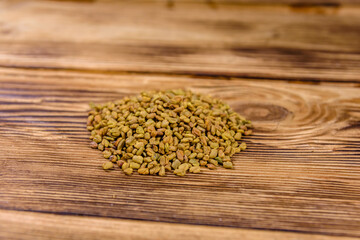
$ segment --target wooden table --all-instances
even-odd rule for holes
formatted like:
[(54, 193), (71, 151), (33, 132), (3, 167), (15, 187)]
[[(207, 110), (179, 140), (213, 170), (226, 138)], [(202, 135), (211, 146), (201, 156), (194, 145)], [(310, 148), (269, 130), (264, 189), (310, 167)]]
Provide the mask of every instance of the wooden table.
[[(334, 4), (319, 0), (308, 3), (286, 0), (273, 4), (269, 1), (202, 1), (53, 1), (3, 0), (0, 6), (0, 239), (346, 239), (360, 236), (360, 8), (359, 1), (346, 0)], [(99, 152), (89, 148), (89, 134), (85, 127), (89, 101), (103, 102), (138, 93), (143, 90), (178, 88), (182, 87), (222, 98), (241, 114), (252, 120), (255, 126), (254, 134), (247, 139), (248, 149), (234, 157), (235, 170), (205, 170), (199, 175), (190, 174), (182, 178), (171, 175), (163, 177), (132, 175), (127, 177), (119, 170), (105, 173), (100, 167), (104, 160)]]

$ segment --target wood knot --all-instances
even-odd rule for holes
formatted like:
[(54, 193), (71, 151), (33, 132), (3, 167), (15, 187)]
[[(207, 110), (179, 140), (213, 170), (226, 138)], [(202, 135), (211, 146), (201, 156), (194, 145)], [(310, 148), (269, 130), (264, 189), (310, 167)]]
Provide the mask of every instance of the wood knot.
[(253, 103), (249, 104), (237, 104), (234, 106), (232, 106), (234, 110), (250, 120), (257, 121), (278, 121), (282, 120), (286, 118), (289, 112), (285, 107), (279, 106), (271, 104)]

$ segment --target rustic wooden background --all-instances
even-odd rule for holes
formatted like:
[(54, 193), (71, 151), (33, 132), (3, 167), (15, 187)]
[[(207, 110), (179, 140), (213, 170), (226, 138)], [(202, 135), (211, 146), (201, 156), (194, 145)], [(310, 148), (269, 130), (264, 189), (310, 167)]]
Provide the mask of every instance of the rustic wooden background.
[[(3, 0), (0, 4), (0, 239), (263, 239), (348, 239), (360, 237), (360, 4), (357, 0), (325, 1), (260, 0), (256, 1), (154, 1), (49, 1)], [(240, 113), (252, 120), (255, 126), (254, 135), (247, 138), (248, 150), (239, 154), (234, 159), (236, 170), (205, 170), (202, 174), (183, 177), (125, 176), (119, 171), (105, 172), (100, 167), (104, 160), (99, 152), (89, 148), (88, 132), (85, 127), (89, 101), (102, 102), (137, 93), (142, 90), (175, 88), (184, 87), (197, 92), (209, 93), (225, 100)]]

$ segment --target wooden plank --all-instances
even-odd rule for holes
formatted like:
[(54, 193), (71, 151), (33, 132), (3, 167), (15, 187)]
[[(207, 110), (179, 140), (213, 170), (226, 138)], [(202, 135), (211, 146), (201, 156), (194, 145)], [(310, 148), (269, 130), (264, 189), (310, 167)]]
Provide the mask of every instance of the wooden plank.
[[(0, 144), (2, 151), (0, 173), (0, 209), (10, 209), (97, 216), (205, 225), (291, 231), (360, 237), (360, 127), (360, 96), (359, 86), (352, 84), (335, 85), (328, 83), (314, 85), (291, 83), (280, 81), (257, 81), (234, 79), (230, 81), (183, 77), (94, 74), (56, 71), (0, 69)], [(88, 133), (85, 126), (89, 101), (102, 102), (137, 93), (142, 90), (185, 87), (197, 92), (208, 93), (225, 100), (236, 110), (254, 122), (255, 128), (254, 135), (247, 139), (248, 150), (239, 154), (234, 158), (235, 170), (219, 169), (215, 171), (207, 170), (198, 175), (189, 175), (183, 178), (171, 175), (165, 177), (143, 176), (126, 176), (119, 170), (104, 172), (100, 166), (104, 161), (100, 152), (89, 148)]]
[(270, 240), (274, 239), (278, 240), (285, 239), (320, 240), (350, 240), (355, 238), (329, 236), (286, 232), (243, 229), (176, 224), (162, 223), (153, 222), (115, 219), (78, 216), (69, 216), (39, 213), (0, 210), (0, 238), (9, 240), (22, 239), (52, 239), (56, 240), (65, 239), (89, 240), (102, 239), (120, 239), (124, 240), (133, 239), (140, 239), (144, 240), (153, 239), (162, 239), (173, 240), (177, 239), (202, 240), (222, 239), (226, 240), (239, 239), (247, 240), (266, 239)]
[(329, 5), (314, 7), (304, 5), (280, 6), (270, 6), (218, 4), (214, 9), (203, 3), (177, 3), (175, 8), (167, 8), (165, 2), (141, 1), (94, 2), (89, 3), (47, 1), (0, 1), (0, 66), (8, 68), (41, 69), (66, 69), (74, 71), (127, 72), (177, 74), (216, 77), (242, 77), (262, 79), (274, 79), (316, 81), (360, 82), (360, 29), (360, 8), (356, 6)]
[[(359, 4), (360, 2), (359, 0), (310, 0), (312, 1), (306, 0), (204, 0), (203, 3), (207, 4), (211, 7), (215, 7), (219, 4), (252, 4), (250, 5), (259, 4), (277, 4), (275, 5), (283, 4), (288, 4), (292, 5), (293, 4), (297, 5), (299, 4), (303, 5), (320, 6), (330, 6), (342, 4)], [(135, 2), (149, 2), (154, 3), (154, 2), (166, 4), (171, 7), (173, 7), (177, 4), (186, 2), (187, 3), (197, 3), (200, 1), (192, 0), (132, 0)], [(103, 2), (115, 2), (118, 0), (51, 0), (54, 1), (66, 1), (86, 3)], [(10, 1), (18, 1), (16, 0), (7, 0)]]

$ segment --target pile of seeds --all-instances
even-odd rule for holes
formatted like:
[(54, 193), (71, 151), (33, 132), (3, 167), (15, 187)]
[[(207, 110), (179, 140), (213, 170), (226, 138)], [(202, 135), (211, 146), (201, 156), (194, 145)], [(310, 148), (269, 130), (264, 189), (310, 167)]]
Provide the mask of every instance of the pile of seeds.
[(231, 170), (233, 166), (230, 157), (236, 153), (246, 149), (245, 141), (240, 144), (237, 142), (242, 139), (242, 135), (250, 135), (252, 126), (251, 122), (245, 119), (220, 100), (204, 95), (182, 90), (170, 90), (162, 92), (143, 92), (139, 95), (131, 98), (127, 97), (121, 100), (100, 105), (91, 104), (92, 109), (89, 113), (87, 128), (91, 133), (91, 147), (96, 148), (103, 152), (103, 157), (110, 160), (102, 165), (104, 170), (114, 169), (114, 162), (129, 176), (136, 170), (139, 174), (148, 174), (165, 176), (168, 171), (180, 176), (184, 176), (187, 172), (194, 173), (199, 173), (202, 166), (212, 169), (222, 166)]

